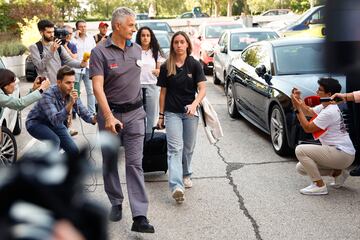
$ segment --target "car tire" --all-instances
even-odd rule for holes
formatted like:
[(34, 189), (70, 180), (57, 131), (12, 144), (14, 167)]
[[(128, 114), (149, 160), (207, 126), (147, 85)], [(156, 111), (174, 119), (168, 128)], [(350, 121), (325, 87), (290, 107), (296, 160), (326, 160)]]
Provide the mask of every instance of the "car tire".
[(201, 65), (203, 69), (205, 75), (211, 75), (212, 74), (211, 69), (209, 69), (205, 63), (201, 60), (200, 61)]
[(290, 151), (290, 147), (289, 147), (286, 135), (285, 127), (286, 127), (284, 119), (281, 108), (277, 105), (276, 105), (272, 108), (270, 116), (270, 121), (269, 125), (270, 129), (271, 142), (274, 150), (278, 155), (283, 156), (288, 155)]
[(240, 115), (236, 107), (235, 98), (234, 99), (233, 89), (233, 85), (231, 81), (227, 83), (226, 93), (227, 107), (228, 113), (230, 117), (236, 119), (240, 117)]
[(215, 85), (219, 85), (221, 82), (219, 78), (217, 78), (215, 69), (213, 69), (213, 81)]
[(2, 136), (0, 146), (0, 164), (3, 166), (10, 166), (14, 164), (17, 158), (17, 146), (15, 138), (13, 134), (7, 127), (3, 126), (1, 127), (2, 131)]
[(22, 129), (22, 122), (21, 111), (18, 111), (17, 114), (17, 118), (15, 126), (13, 132), (14, 135), (19, 135), (21, 133)]

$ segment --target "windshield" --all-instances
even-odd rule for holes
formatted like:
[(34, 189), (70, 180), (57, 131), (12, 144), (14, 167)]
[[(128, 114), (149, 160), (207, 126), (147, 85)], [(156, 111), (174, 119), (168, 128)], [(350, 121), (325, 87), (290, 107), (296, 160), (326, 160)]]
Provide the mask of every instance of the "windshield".
[(278, 35), (274, 32), (249, 32), (245, 33), (234, 33), (231, 35), (230, 44), (230, 50), (233, 51), (241, 51), (246, 47), (252, 43), (259, 41), (265, 40), (278, 38)]
[(161, 48), (170, 48), (170, 40), (168, 36), (168, 35), (163, 34), (160, 34), (156, 35), (156, 37), (158, 41)]
[(285, 46), (279, 46), (274, 48), (274, 60), (276, 65), (277, 75), (290, 75), (297, 74), (320, 73), (324, 73), (325, 71), (323, 55), (324, 56), (324, 43), (312, 43), (310, 44), (300, 44)]
[(144, 23), (139, 23), (139, 28), (145, 26), (147, 26), (153, 30), (160, 30), (168, 32), (172, 32), (171, 31), (168, 25), (166, 24), (168, 23), (160, 22), (142, 22)]
[(206, 38), (219, 38), (221, 34), (224, 30), (240, 28), (243, 28), (243, 25), (241, 24), (235, 24), (229, 25), (223, 24), (225, 25), (220, 25), (206, 26), (205, 29), (205, 34)]

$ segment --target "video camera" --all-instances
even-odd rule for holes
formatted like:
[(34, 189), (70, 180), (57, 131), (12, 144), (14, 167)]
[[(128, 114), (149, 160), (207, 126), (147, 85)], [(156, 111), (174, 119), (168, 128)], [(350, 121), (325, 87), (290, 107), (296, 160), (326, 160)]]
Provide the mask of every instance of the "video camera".
[(66, 29), (62, 28), (55, 28), (54, 34), (55, 38), (56, 39), (60, 39), (61, 41), (61, 45), (65, 45), (66, 41), (66, 36), (70, 34), (69, 33)]
[[(88, 159), (89, 151), (87, 147), (80, 150), (80, 154), (75, 158), (69, 158), (64, 154), (60, 154), (56, 147), (46, 145), (38, 151), (28, 152), (10, 168), (0, 168), (0, 197), (1, 201), (0, 210), (0, 224), (1, 240), (25, 239), (30, 240), (43, 240), (52, 239), (54, 225), (60, 220), (66, 220), (72, 224), (83, 236), (86, 240), (107, 240), (107, 224), (106, 211), (101, 207), (87, 199), (84, 192), (84, 186), (82, 182), (88, 173), (94, 172)], [(117, 162), (119, 143), (117, 138), (108, 133), (100, 133), (100, 138), (101, 148), (106, 152), (106, 156), (114, 160), (113, 167), (117, 166)]]

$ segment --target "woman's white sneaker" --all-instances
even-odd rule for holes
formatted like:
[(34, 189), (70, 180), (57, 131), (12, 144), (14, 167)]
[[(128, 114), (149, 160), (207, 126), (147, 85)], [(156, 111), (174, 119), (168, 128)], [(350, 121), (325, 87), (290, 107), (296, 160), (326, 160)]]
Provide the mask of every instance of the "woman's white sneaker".
[(181, 188), (177, 188), (172, 192), (172, 196), (176, 201), (178, 203), (182, 203), (185, 199), (184, 192)]
[(324, 186), (320, 187), (319, 188), (316, 184), (312, 183), (311, 185), (307, 187), (300, 190), (300, 193), (306, 195), (324, 195), (328, 194), (328, 191), (325, 183)]
[(191, 178), (188, 176), (187, 176), (183, 178), (183, 183), (185, 188), (192, 188), (193, 184)]

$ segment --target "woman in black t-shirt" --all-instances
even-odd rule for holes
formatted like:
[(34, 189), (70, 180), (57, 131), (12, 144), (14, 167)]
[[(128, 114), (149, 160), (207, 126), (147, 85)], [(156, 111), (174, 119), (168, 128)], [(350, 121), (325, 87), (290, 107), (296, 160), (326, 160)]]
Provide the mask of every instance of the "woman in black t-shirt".
[(198, 122), (197, 107), (206, 94), (205, 83), (206, 79), (202, 69), (200, 63), (191, 56), (192, 47), (189, 38), (185, 32), (179, 31), (172, 36), (171, 43), (170, 52), (168, 60), (161, 66), (157, 85), (161, 87), (159, 106), (160, 110), (159, 114), (158, 127), (162, 128), (166, 125), (168, 152), (169, 178), (169, 186), (173, 197), (177, 203), (181, 203), (185, 200), (184, 193), (184, 188), (192, 188), (192, 182), (190, 178), (192, 173), (190, 165), (195, 145)]

